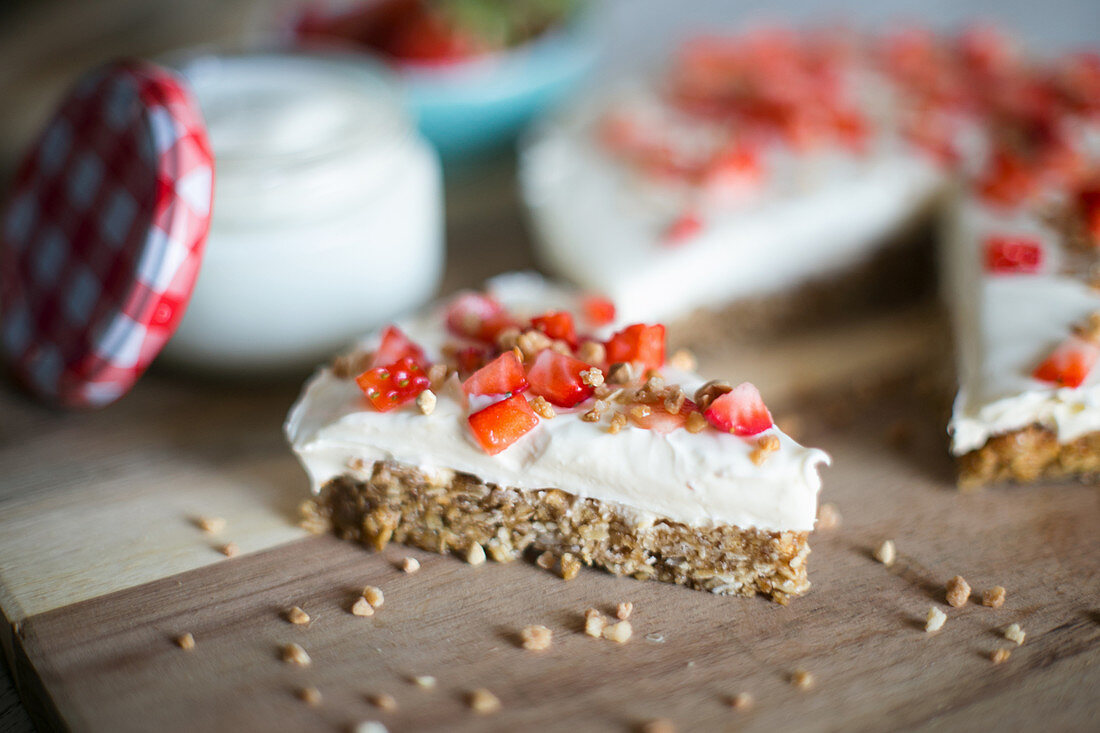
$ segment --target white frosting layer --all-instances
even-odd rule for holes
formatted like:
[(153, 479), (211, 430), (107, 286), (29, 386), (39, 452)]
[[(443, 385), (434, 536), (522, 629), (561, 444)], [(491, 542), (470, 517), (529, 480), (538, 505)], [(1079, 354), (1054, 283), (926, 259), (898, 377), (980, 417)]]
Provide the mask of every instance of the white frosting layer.
[[(683, 429), (664, 435), (630, 425), (614, 436), (601, 427), (581, 420), (577, 411), (561, 410), (497, 456), (486, 455), (474, 442), (466, 426), (467, 409), (456, 378), (442, 390), (432, 415), (422, 415), (412, 405), (386, 414), (370, 409), (354, 381), (337, 379), (327, 367), (313, 377), (287, 419), (286, 432), (311, 479), (315, 491), (334, 476), (355, 472), (355, 466), (379, 460), (399, 461), (432, 473), (456, 471), (474, 474), (485, 482), (525, 489), (559, 488), (575, 495), (620, 504), (637, 511), (639, 522), (649, 522), (662, 517), (694, 526), (732, 525), (770, 530), (812, 530), (820, 481), (817, 468), (830, 460), (821, 450), (804, 448), (775, 428), (770, 429), (780, 440), (781, 448), (758, 467), (748, 457), (756, 442), (709, 430), (694, 435)], [(536, 312), (570, 301), (571, 297), (534, 276), (512, 276), (492, 280), (490, 290), (508, 306)], [(445, 338), (440, 310), (398, 325), (433, 357)], [(667, 377), (693, 391), (702, 381), (698, 376), (665, 370)]]
[[(1094, 369), (1080, 388), (1059, 388), (1031, 377), (1034, 368), (1091, 313), (1100, 309), (1100, 295), (1077, 277), (1062, 273), (1061, 250), (1054, 233), (1027, 213), (1009, 214), (986, 207), (970, 197), (957, 200), (945, 246), (947, 270), (945, 281), (955, 320), (960, 388), (950, 424), (953, 451), (957, 456), (981, 447), (992, 437), (1037, 423), (1056, 431), (1060, 443), (1066, 443), (1100, 428), (1100, 368)], [(1029, 235), (1041, 238), (1047, 260), (1042, 272), (1034, 275), (987, 275), (981, 261), (983, 243), (989, 235)]]
[(908, 226), (928, 205), (943, 183), (943, 174), (924, 158), (907, 151), (899, 141), (885, 134), (874, 140), (866, 157), (834, 149), (800, 157), (780, 150), (767, 150), (767, 177), (761, 188), (740, 202), (698, 202), (705, 226), (699, 235), (675, 247), (663, 242), (670, 222), (686, 207), (690, 194), (668, 185), (647, 183), (632, 168), (605, 152), (593, 131), (603, 106), (584, 103), (543, 127), (523, 150), (520, 173), (524, 197), (538, 236), (538, 254), (545, 267), (588, 290), (600, 292), (613, 299), (622, 316), (631, 320), (665, 320), (681, 317), (700, 307), (717, 307), (739, 300), (775, 293), (838, 272), (866, 260), (892, 235)]

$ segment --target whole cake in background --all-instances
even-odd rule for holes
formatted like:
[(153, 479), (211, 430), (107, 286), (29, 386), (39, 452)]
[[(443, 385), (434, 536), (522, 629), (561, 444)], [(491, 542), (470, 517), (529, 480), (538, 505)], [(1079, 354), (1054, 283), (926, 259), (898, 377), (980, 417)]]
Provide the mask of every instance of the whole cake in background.
[(516, 559), (527, 552), (544, 553), (540, 565), (558, 564), (563, 577), (572, 578), (583, 563), (618, 574), (677, 583), (723, 595), (765, 594), (780, 602), (807, 591), (808, 534), (814, 527), (824, 452), (801, 446), (778, 429), (754, 385), (701, 380), (681, 353), (666, 358), (664, 325), (614, 321), (614, 308), (606, 299), (580, 296), (527, 273), (495, 277), (483, 293), (467, 292), (371, 336), (310, 380), (286, 421), (286, 433), (310, 477), (317, 497), (306, 506), (310, 523), (382, 549), (391, 540), (442, 553), (456, 552), (473, 562)]
[(710, 334), (762, 324), (790, 326), (789, 315), (807, 324), (839, 304), (839, 310), (865, 308), (912, 290), (931, 248), (913, 232), (939, 224), (948, 298), (955, 324), (960, 388), (949, 427), (963, 487), (1010, 479), (1094, 475), (1100, 471), (1100, 373), (1092, 368), (1100, 349), (1100, 296), (1095, 288), (1100, 259), (1100, 55), (1080, 52), (1049, 59), (1029, 58), (1008, 37), (980, 28), (950, 39), (913, 29), (874, 38), (834, 32), (761, 31), (738, 37), (703, 37), (687, 42), (661, 76), (602, 91), (545, 124), (522, 155), (521, 179), (545, 267), (589, 290), (606, 293), (628, 319), (682, 321)]

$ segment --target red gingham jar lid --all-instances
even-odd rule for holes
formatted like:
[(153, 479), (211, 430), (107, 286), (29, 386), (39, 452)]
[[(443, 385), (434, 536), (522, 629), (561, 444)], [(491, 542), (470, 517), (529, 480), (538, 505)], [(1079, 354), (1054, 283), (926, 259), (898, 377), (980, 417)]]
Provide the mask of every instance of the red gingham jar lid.
[(175, 72), (144, 62), (118, 62), (92, 72), (78, 82), (21, 163), (0, 219), (0, 351), (26, 387), (53, 404), (69, 407), (99, 407), (113, 402), (130, 388), (168, 340), (181, 319), (197, 275), (210, 220), (213, 184), (213, 159), (199, 107)]

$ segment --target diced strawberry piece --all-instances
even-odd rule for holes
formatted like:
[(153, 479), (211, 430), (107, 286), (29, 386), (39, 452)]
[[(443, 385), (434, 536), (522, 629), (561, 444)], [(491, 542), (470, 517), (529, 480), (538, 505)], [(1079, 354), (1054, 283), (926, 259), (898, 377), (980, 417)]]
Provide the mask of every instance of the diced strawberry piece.
[[(763, 176), (763, 166), (758, 151), (753, 147), (746, 145), (737, 145), (719, 152), (708, 164), (703, 174), (703, 184), (710, 189), (738, 193), (757, 188)], [(700, 221), (698, 229), (702, 227)]]
[(478, 54), (482, 51), (481, 45), (477, 40), (453, 25), (440, 13), (433, 11), (429, 4), (421, 3), (417, 6), (419, 11), (413, 14), (393, 30), (391, 35), (384, 43), (383, 49), (394, 57), (403, 61), (425, 64), (440, 65), (454, 63)]
[(751, 436), (768, 429), (773, 425), (773, 420), (756, 387), (745, 381), (714, 400), (704, 414), (707, 420), (714, 426), (724, 432), (729, 432), (739, 436)]
[(507, 351), (473, 373), (463, 384), (463, 389), (467, 395), (498, 395), (521, 392), (529, 386), (521, 363), (513, 351)]
[(704, 225), (702, 220), (695, 212), (687, 211), (678, 216), (669, 226), (664, 233), (663, 243), (668, 246), (678, 246), (695, 237), (702, 231)]
[(449, 330), (459, 336), (490, 342), (505, 328), (519, 324), (506, 312), (501, 304), (492, 297), (481, 293), (467, 292), (459, 295), (448, 305), (446, 313), (446, 322)]
[(1073, 335), (1061, 343), (1035, 370), (1032, 375), (1036, 379), (1066, 387), (1077, 388), (1083, 383), (1100, 355), (1100, 345), (1077, 336)]
[(582, 298), (581, 306), (588, 322), (594, 326), (602, 326), (611, 323), (615, 317), (616, 310), (613, 302), (605, 297), (594, 295), (589, 295)]
[(489, 362), (492, 357), (492, 353), (488, 348), (473, 346), (468, 347), (464, 347), (456, 351), (453, 357), (457, 371), (464, 376), (472, 373), (479, 369)]
[(550, 349), (545, 349), (537, 355), (527, 374), (533, 393), (543, 397), (554, 405), (562, 407), (572, 407), (593, 395), (593, 388), (582, 381), (581, 372), (588, 370), (592, 367), (584, 362), (569, 356), (558, 353)]
[(1019, 204), (1033, 192), (1037, 185), (1036, 177), (1023, 160), (1016, 156), (1002, 151), (995, 154), (990, 168), (978, 183), (978, 191), (989, 202), (1011, 207)]
[(605, 344), (608, 363), (625, 362), (634, 362), (642, 364), (645, 369), (659, 369), (665, 362), (665, 327), (660, 324), (655, 325), (633, 324), (613, 335)]
[(666, 434), (678, 429), (685, 427), (688, 415), (696, 409), (695, 404), (687, 399), (677, 414), (670, 414), (661, 404), (650, 405), (650, 414), (640, 417), (631, 413), (631, 420), (639, 427), (650, 430), (659, 434)]
[(985, 241), (985, 265), (987, 271), (999, 274), (1019, 273), (1030, 274), (1038, 272), (1043, 262), (1043, 250), (1039, 241), (1033, 238), (1025, 237), (991, 236)]
[(553, 340), (562, 340), (567, 342), (571, 348), (575, 348), (577, 344), (577, 337), (572, 314), (565, 311), (549, 311), (544, 314), (531, 319), (531, 325), (544, 333)]
[(1080, 190), (1077, 196), (1078, 204), (1088, 231), (1092, 236), (1094, 245), (1100, 246), (1100, 183), (1091, 185)]
[(404, 358), (409, 358), (424, 367), (428, 362), (423, 351), (402, 332), (394, 326), (388, 326), (383, 332), (380, 344), (373, 355), (370, 364), (371, 368), (391, 364)]
[(387, 412), (413, 399), (422, 391), (429, 388), (430, 382), (422, 367), (410, 358), (406, 357), (388, 365), (371, 368), (356, 377), (356, 381), (374, 408), (381, 412)]
[(491, 455), (497, 454), (515, 442), (538, 424), (538, 418), (522, 394), (517, 394), (493, 404), (469, 416), (468, 423), (474, 437), (485, 452)]

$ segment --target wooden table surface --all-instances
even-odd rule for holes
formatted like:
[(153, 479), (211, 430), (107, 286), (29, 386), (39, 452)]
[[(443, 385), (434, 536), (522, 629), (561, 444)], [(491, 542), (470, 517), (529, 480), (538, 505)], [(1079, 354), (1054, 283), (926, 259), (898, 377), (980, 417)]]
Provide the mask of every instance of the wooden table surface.
[[(5, 618), (0, 641), (24, 705), (0, 679), (0, 732), (29, 730), (28, 713), (41, 727), (89, 730), (349, 729), (360, 720), (380, 719), (392, 730), (628, 730), (653, 717), (668, 716), (683, 730), (1100, 729), (1100, 491), (1084, 484), (1006, 488), (966, 495), (953, 491), (940, 414), (926, 391), (901, 390), (849, 406), (846, 417), (799, 401), (808, 388), (831, 392), (944, 352), (946, 336), (933, 310), (919, 308), (839, 325), (827, 332), (713, 353), (703, 369), (755, 380), (773, 404), (802, 415), (805, 441), (829, 449), (836, 463), (825, 472), (824, 500), (836, 503), (844, 516), (840, 529), (814, 534), (810, 594), (785, 608), (763, 600), (729, 599), (587, 571), (568, 584), (526, 562), (473, 568), (457, 560), (393, 547), (378, 555), (328, 537), (307, 537), (293, 524), (306, 479), (281, 438), (280, 424), (304, 374), (260, 385), (205, 379), (157, 367), (119, 404), (97, 413), (62, 414), (37, 406), (6, 382), (0, 384), (0, 608)], [(20, 113), (0, 116), (0, 168), (4, 168), (75, 71), (120, 52), (146, 54), (213, 38), (234, 38), (254, 24), (254, 2), (202, 0), (187, 5), (111, 0), (112, 13), (79, 0), (19, 5), (19, 24), (0, 24), (0, 92)], [(448, 184), (449, 261), (444, 291), (475, 284), (490, 274), (533, 264), (516, 201), (509, 158), (460, 171)], [(606, 608), (622, 600), (634, 601), (635, 638), (621, 648), (580, 634), (580, 614), (590, 605)], [(946, 607), (942, 583), (959, 573), (977, 590), (999, 583), (1010, 593), (1003, 609)], [(346, 612), (354, 593), (367, 583), (383, 586), (388, 602), (374, 618), (360, 619)], [(533, 622), (553, 628), (554, 645), (540, 655), (516, 647), (516, 631)], [(988, 659), (1012, 621), (1023, 625), (1028, 641), (999, 666)], [(478, 685), (492, 689), (505, 705), (495, 716), (475, 716), (463, 696)], [(278, 661), (279, 645), (301, 642), (315, 662), (299, 670)], [(886, 537), (896, 539), (900, 560), (889, 570), (871, 559), (871, 550)], [(220, 537), (204, 536), (192, 522), (198, 514), (219, 514), (229, 521)], [(927, 636), (922, 621), (931, 604), (948, 612), (945, 629)], [(307, 629), (289, 625), (280, 614), (295, 603), (315, 617)], [(294, 697), (301, 685), (317, 685), (325, 701), (312, 709)], [(398, 699), (397, 712), (379, 712), (366, 698), (383, 691)], [(799, 692), (788, 680), (800, 667), (815, 674), (815, 689)], [(757, 699), (751, 712), (733, 712), (727, 698), (745, 690)], [(412, 674), (434, 674), (439, 687), (425, 692), (406, 682)], [(409, 554), (424, 563), (420, 573), (407, 577), (394, 564)], [(195, 634), (196, 650), (183, 653), (171, 641), (183, 631)], [(216, 548), (232, 539), (242, 555), (227, 560)]]

